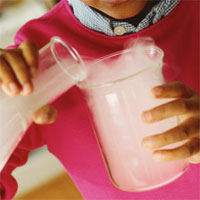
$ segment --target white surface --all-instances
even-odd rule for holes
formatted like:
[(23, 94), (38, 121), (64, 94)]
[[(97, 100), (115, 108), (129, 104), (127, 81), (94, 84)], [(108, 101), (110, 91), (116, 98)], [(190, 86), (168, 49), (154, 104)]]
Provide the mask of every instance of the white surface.
[(28, 161), (24, 166), (20, 167), (15, 170), (14, 171), (12, 175), (14, 176), (18, 183), (18, 190), (16, 196), (16, 197), (25, 193), (29, 192), (35, 188), (38, 187), (51, 180), (63, 172), (64, 170), (63, 166), (60, 163), (54, 156), (47, 151), (46, 147), (45, 147), (41, 149), (40, 149), (35, 152), (30, 156)]

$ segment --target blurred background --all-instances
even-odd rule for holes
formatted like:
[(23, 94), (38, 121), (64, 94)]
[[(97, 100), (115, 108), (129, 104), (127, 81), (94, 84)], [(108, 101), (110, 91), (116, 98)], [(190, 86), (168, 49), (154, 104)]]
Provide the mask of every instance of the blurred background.
[(54, 6), (60, 0), (0, 0), (0, 48), (6, 47), (7, 46), (13, 43), (13, 38), (17, 30), (25, 23), (30, 20), (34, 18), (36, 18), (42, 15)]
[[(16, 179), (19, 186), (18, 191), (14, 199), (15, 200), (31, 200), (33, 199), (38, 200), (53, 199), (82, 200), (81, 195), (71, 179), (65, 171), (63, 167), (57, 159), (47, 151), (46, 147), (31, 152), (29, 156), (28, 162), (22, 167), (17, 168), (13, 173), (13, 175)], [(39, 17), (55, 6), (60, 0), (0, 0), (0, 48), (4, 48), (8, 46), (13, 44), (13, 40), (14, 36), (17, 31), (23, 24), (32, 19)]]

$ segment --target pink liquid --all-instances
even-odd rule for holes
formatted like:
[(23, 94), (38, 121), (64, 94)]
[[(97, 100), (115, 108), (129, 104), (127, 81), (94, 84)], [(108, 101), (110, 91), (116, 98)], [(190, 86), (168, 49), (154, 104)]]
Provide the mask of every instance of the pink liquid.
[(103, 87), (88, 89), (86, 93), (89, 109), (91, 113), (97, 137), (107, 166), (108, 172), (113, 183), (122, 190), (137, 191), (152, 189), (168, 183), (180, 176), (185, 170), (187, 166), (185, 161), (168, 162), (162, 163), (157, 162), (152, 159), (152, 151), (144, 150), (141, 145), (141, 142), (144, 137), (163, 132), (177, 125), (177, 119), (175, 117), (151, 124), (144, 124), (141, 118), (142, 112), (159, 105), (165, 103), (170, 100), (157, 100), (152, 97), (150, 92), (152, 87), (162, 84), (164, 82), (160, 70), (149, 69), (141, 74), (111, 85)]

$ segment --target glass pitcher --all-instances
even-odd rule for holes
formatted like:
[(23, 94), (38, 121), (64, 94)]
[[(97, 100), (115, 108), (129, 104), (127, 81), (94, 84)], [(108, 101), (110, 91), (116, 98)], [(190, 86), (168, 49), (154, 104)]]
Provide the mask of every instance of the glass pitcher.
[(142, 112), (169, 101), (169, 99), (156, 99), (151, 96), (151, 89), (156, 86), (163, 84), (165, 82), (162, 73), (162, 64), (163, 54), (162, 50), (153, 45), (144, 45), (130, 49), (115, 53), (107, 57), (105, 57), (91, 64), (87, 64), (87, 78), (81, 82), (78, 82), (78, 86), (82, 89), (87, 103), (90, 117), (98, 143), (102, 153), (109, 176), (113, 184), (122, 190), (131, 191), (143, 191), (156, 188), (166, 184), (174, 180), (182, 174), (183, 174), (187, 167), (187, 161), (181, 161), (162, 163), (157, 162), (152, 159), (152, 151), (144, 150), (141, 145), (142, 140), (144, 137), (163, 132), (177, 125), (178, 121), (177, 117), (173, 117), (153, 124), (144, 124), (141, 118)]

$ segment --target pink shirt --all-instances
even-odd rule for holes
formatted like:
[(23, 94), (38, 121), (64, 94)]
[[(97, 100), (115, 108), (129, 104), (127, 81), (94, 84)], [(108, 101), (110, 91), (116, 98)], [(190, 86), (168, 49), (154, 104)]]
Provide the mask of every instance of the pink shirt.
[[(57, 157), (63, 165), (81, 192), (85, 199), (96, 199), (113, 200), (117, 199), (152, 200), (167, 200), (171, 199), (176, 200), (195, 200), (200, 199), (199, 189), (200, 187), (200, 176), (199, 165), (191, 165), (185, 174), (171, 184), (165, 186), (155, 190), (140, 193), (122, 191), (113, 186), (108, 178), (100, 152), (88, 118), (85, 104), (81, 92), (75, 86), (53, 103), (58, 112), (58, 119), (54, 124), (41, 126), (36, 125), (32, 125), (18, 146), (2, 172), (0, 182), (2, 184), (4, 192), (3, 199), (11, 199), (15, 193), (18, 185), (11, 175), (11, 172), (17, 167), (24, 164), (27, 160), (28, 152), (41, 146), (46, 145), (51, 153)], [(16, 46), (26, 39), (34, 41), (40, 48), (47, 43), (52, 36), (59, 36), (78, 50), (81, 56), (87, 56), (95, 58), (101, 57), (122, 49), (124, 45), (129, 39), (148, 36), (153, 38), (158, 46), (164, 50), (165, 56), (164, 60), (165, 64), (163, 70), (166, 80), (171, 81), (178, 80), (199, 91), (199, 28), (199, 1), (186, 1), (182, 0), (174, 10), (167, 16), (157, 23), (137, 33), (117, 37), (107, 36), (84, 27), (74, 16), (66, 0), (62, 0), (57, 6), (41, 18), (32, 21), (23, 26), (17, 34), (15, 38)]]

